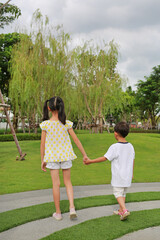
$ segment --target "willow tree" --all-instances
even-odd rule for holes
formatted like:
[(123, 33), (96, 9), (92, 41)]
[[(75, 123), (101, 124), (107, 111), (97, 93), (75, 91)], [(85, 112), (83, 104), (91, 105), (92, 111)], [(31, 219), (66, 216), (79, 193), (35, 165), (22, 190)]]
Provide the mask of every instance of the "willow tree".
[(15, 48), (14, 48), (10, 64), (11, 64), (10, 72), (11, 70), (10, 92), (10, 96), (12, 104), (15, 110), (22, 118), (27, 117), (30, 125), (35, 127), (35, 123), (37, 122), (37, 118), (42, 117), (42, 112), (44, 101), (56, 95), (58, 95), (62, 97), (66, 103), (67, 112), (70, 112), (70, 105), (68, 100), (71, 98), (73, 89), (71, 84), (72, 80), (71, 65), (71, 55), (68, 49), (68, 43), (70, 39), (69, 35), (64, 33), (62, 27), (53, 28), (49, 26), (49, 22), (47, 16), (44, 21), (39, 9), (33, 15), (31, 34), (29, 36), (25, 36)]
[(112, 40), (109, 44), (104, 46), (104, 49), (89, 47), (89, 44), (85, 44), (82, 48), (78, 47), (76, 52), (77, 54), (76, 58), (77, 70), (77, 87), (82, 94), (84, 101), (85, 108), (82, 109), (86, 109), (86, 114), (89, 115), (92, 122), (96, 125), (98, 119), (99, 124), (102, 125), (102, 119), (104, 118), (108, 111), (112, 112), (116, 108), (120, 108), (121, 106), (122, 82), (122, 80), (116, 69), (118, 61), (118, 49), (115, 43)]

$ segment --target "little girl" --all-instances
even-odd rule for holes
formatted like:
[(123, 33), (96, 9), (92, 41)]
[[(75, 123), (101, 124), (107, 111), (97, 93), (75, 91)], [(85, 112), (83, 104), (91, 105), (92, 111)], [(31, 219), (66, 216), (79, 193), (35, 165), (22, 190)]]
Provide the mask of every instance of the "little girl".
[[(77, 158), (73, 150), (70, 139), (69, 133), (73, 139), (73, 140), (81, 152), (84, 159), (87, 156), (83, 147), (81, 143), (74, 132), (72, 127), (73, 123), (66, 119), (63, 100), (59, 97), (53, 97), (46, 101), (44, 105), (43, 116), (43, 121), (40, 125), (42, 130), (41, 139), (41, 169), (46, 172), (46, 168), (50, 169), (53, 186), (53, 195), (56, 211), (52, 216), (57, 220), (61, 220), (62, 218), (60, 207), (60, 186), (59, 169), (62, 169), (63, 173), (63, 178), (67, 193), (69, 201), (70, 207), (70, 220), (77, 218), (74, 204), (73, 193), (73, 189), (70, 177), (70, 169), (72, 166), (72, 160)], [(52, 115), (49, 120), (48, 109)]]

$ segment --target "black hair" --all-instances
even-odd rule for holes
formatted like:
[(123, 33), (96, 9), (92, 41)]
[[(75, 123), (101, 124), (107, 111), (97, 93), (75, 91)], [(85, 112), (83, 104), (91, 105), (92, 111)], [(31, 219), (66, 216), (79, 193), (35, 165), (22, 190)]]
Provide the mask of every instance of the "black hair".
[(118, 133), (124, 138), (128, 135), (129, 131), (129, 127), (128, 123), (124, 122), (119, 122), (119, 124), (118, 122), (114, 128), (114, 131)]
[[(48, 120), (49, 118), (48, 105), (51, 111), (56, 111), (57, 109), (58, 113), (58, 118), (65, 126), (66, 122), (66, 116), (64, 107), (64, 103), (62, 99), (60, 97), (56, 96), (55, 96), (50, 99), (45, 101), (43, 111), (43, 121)], [(49, 103), (47, 106), (48, 101)]]

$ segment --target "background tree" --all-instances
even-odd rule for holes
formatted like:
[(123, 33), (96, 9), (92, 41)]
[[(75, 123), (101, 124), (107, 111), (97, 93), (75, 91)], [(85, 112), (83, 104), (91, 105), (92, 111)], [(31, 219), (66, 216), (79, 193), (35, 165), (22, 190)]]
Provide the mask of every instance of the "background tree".
[(98, 119), (99, 124), (102, 125), (102, 119), (104, 118), (108, 111), (113, 112), (116, 107), (121, 108), (122, 80), (118, 73), (116, 68), (118, 60), (118, 50), (116, 45), (112, 40), (108, 45), (106, 44), (103, 49), (95, 48), (86, 43), (83, 48), (79, 47), (77, 50), (76, 62), (77, 68), (77, 77), (76, 75), (77, 83), (78, 95), (83, 99), (79, 103), (83, 104), (78, 108), (83, 110), (80, 112), (88, 116), (92, 122), (96, 125)]
[(0, 87), (2, 91), (2, 93), (8, 96), (9, 81), (10, 77), (10, 73), (8, 69), (9, 62), (11, 57), (12, 49), (15, 44), (20, 41), (20, 34), (16, 33), (10, 33), (8, 34), (0, 34)]
[(32, 30), (29, 37), (25, 36), (21, 39), (20, 43), (14, 48), (11, 60), (11, 69), (10, 69), (12, 78), (10, 82), (10, 96), (14, 112), (18, 114), (23, 119), (27, 117), (30, 127), (36, 128), (36, 122), (38, 122), (39, 117), (42, 118), (43, 103), (54, 95), (58, 95), (62, 97), (66, 103), (66, 107), (67, 113), (71, 112), (71, 100), (73, 95), (72, 92), (73, 91), (71, 83), (72, 79), (71, 62), (71, 54), (69, 53), (67, 45), (69, 40), (69, 35), (64, 33), (63, 29), (60, 26), (55, 29), (49, 28), (47, 16), (44, 20), (39, 10), (34, 13), (32, 24), (32, 28), (37, 30)]
[(123, 97), (124, 101), (123, 99), (122, 109), (120, 110), (121, 120), (127, 121), (129, 123), (133, 122), (137, 122), (138, 116), (138, 110), (136, 106), (135, 95), (136, 95), (135, 91), (133, 91), (131, 86), (127, 87), (125, 92), (122, 93)]
[[(13, 45), (17, 43), (19, 41), (20, 37), (21, 36), (17, 33), (11, 33), (13, 34), (8, 33), (10, 34), (0, 34), (0, 86), (2, 93), (8, 96), (8, 87), (10, 76), (10, 74), (8, 70), (8, 64), (10, 60), (12, 49)], [(17, 6), (9, 4), (9, 2), (12, 0), (9, 0), (4, 3), (0, 3), (0, 28), (4, 28), (5, 25), (7, 25), (12, 22), (21, 15), (21, 11)]]
[(153, 128), (155, 128), (158, 120), (160, 116), (160, 65), (156, 66), (158, 67), (153, 67), (153, 70), (149, 77), (144, 77), (145, 79), (145, 81), (140, 80), (137, 85), (136, 100), (137, 105), (140, 109), (141, 113), (141, 116), (146, 117), (151, 119), (152, 127)]
[(4, 5), (4, 3), (0, 3), (0, 28), (4, 28), (4, 26), (9, 24), (11, 23), (17, 18), (21, 15), (21, 10), (16, 6), (11, 4), (7, 4), (11, 1), (7, 1)]
[(33, 15), (32, 28), (29, 36), (24, 35), (13, 49), (10, 64), (11, 80), (9, 85), (11, 102), (14, 109), (14, 113), (19, 115), (21, 119), (27, 118), (30, 125), (35, 127), (38, 122), (42, 117), (42, 112), (44, 101), (50, 98), (54, 95), (58, 95), (62, 97), (65, 103), (67, 118), (71, 118), (76, 121), (81, 120), (85, 123), (88, 121), (93, 123), (94, 125), (99, 124), (102, 131), (102, 122), (108, 112), (113, 113), (115, 108), (120, 109), (124, 100), (123, 95), (122, 86), (124, 79), (121, 78), (117, 70), (118, 56), (118, 46), (112, 41), (108, 44), (104, 44), (103, 49), (98, 46), (94, 47), (90, 43), (86, 42), (83, 47), (78, 47), (74, 49), (69, 48), (70, 40), (69, 34), (64, 33), (63, 28), (59, 26), (55, 28), (51, 27), (46, 16), (45, 20), (38, 9)]

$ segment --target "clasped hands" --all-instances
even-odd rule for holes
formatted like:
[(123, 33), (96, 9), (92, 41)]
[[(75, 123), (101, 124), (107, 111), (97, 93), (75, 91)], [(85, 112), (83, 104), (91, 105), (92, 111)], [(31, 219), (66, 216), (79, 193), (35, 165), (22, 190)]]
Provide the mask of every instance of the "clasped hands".
[(91, 163), (91, 160), (87, 157), (89, 156), (84, 156), (83, 159), (83, 164), (87, 165)]

